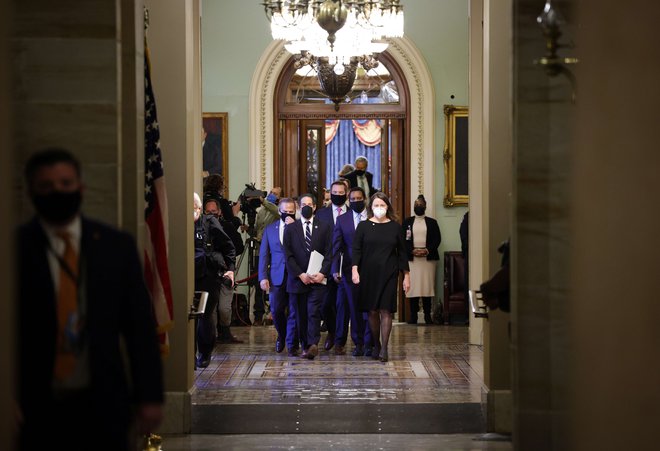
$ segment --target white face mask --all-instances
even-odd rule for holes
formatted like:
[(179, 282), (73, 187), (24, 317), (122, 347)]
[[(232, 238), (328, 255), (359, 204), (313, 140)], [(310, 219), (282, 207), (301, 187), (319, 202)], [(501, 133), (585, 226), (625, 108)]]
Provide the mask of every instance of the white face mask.
[(387, 208), (381, 207), (374, 207), (373, 210), (374, 216), (379, 219), (385, 217), (387, 210)]

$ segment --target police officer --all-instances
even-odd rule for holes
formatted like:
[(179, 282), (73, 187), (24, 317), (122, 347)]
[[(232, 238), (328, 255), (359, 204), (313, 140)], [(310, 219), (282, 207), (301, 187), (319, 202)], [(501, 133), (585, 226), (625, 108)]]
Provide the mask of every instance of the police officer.
[(203, 368), (209, 365), (216, 337), (216, 320), (215, 309), (219, 302), (220, 317), (223, 333), (221, 340), (225, 342), (242, 342), (232, 335), (229, 328), (231, 321), (231, 308), (234, 280), (234, 275), (236, 256), (235, 249), (231, 239), (223, 230), (217, 218), (211, 215), (203, 215), (201, 199), (195, 192), (194, 196), (195, 244), (195, 290), (208, 292), (209, 294), (205, 311), (198, 324), (197, 332), (198, 355), (197, 366)]

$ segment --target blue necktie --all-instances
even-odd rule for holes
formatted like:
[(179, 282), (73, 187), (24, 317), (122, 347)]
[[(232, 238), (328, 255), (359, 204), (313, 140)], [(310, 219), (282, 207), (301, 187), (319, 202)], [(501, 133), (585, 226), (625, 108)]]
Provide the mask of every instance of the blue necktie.
[(305, 248), (307, 253), (310, 253), (311, 249), (311, 230), (310, 221), (306, 221), (305, 224), (306, 224), (305, 229)]

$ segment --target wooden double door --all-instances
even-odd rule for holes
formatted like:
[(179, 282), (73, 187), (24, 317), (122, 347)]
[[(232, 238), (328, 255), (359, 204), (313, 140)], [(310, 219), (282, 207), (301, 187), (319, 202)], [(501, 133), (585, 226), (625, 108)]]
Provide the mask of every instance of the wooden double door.
[[(326, 146), (325, 119), (283, 119), (279, 120), (275, 151), (274, 186), (281, 186), (285, 196), (296, 197), (304, 193), (312, 193), (322, 202), (324, 188), (331, 188), (326, 186), (328, 150)], [(370, 162), (368, 171), (374, 172), (374, 167), (380, 168), (380, 184), (378, 188), (390, 197), (394, 210), (401, 219), (410, 208), (407, 192), (410, 186), (409, 173), (409, 159), (405, 147), (405, 120), (397, 118), (389, 119), (381, 119), (381, 143), (380, 160), (378, 165)], [(333, 174), (331, 180), (337, 179), (337, 174)], [(353, 118), (338, 118), (346, 121)], [(354, 163), (352, 160), (345, 163)]]

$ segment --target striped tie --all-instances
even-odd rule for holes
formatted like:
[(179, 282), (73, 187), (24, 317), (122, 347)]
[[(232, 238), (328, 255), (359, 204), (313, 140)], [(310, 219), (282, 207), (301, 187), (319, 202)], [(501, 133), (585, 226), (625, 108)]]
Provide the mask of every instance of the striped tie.
[(65, 232), (57, 234), (65, 243), (59, 277), (59, 290), (57, 302), (58, 331), (57, 348), (55, 367), (55, 376), (59, 381), (70, 377), (76, 365), (76, 359), (72, 345), (72, 334), (76, 334), (78, 328), (77, 319), (77, 296), (78, 256), (72, 245), (70, 235)]
[(306, 221), (305, 224), (306, 224), (305, 229), (305, 248), (307, 253), (311, 253), (311, 228), (310, 221)]

